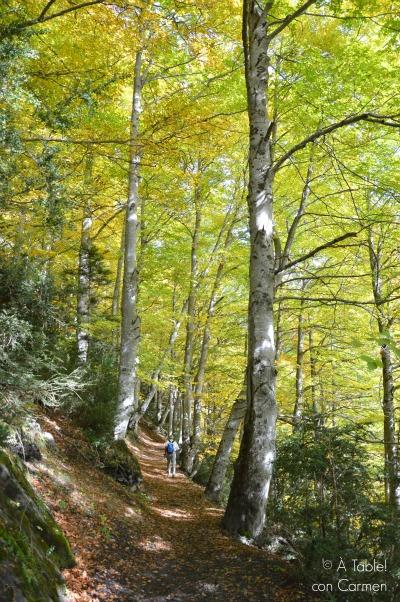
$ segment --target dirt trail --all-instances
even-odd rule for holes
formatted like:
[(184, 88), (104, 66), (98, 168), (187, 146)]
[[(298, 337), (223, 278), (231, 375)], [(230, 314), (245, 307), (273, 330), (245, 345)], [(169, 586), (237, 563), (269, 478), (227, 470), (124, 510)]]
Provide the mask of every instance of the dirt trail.
[(140, 459), (144, 478), (143, 493), (132, 494), (99, 470), (87, 458), (85, 442), (66, 420), (61, 427), (47, 421), (46, 428), (53, 431), (57, 441), (57, 455), (35, 469), (35, 481), (71, 541), (78, 560), (77, 567), (66, 573), (66, 581), (75, 601), (84, 602), (131, 602), (194, 601), (199, 600), (220, 601), (259, 601), (310, 600), (296, 586), (293, 571), (289, 564), (269, 556), (264, 552), (237, 542), (225, 536), (219, 528), (222, 511), (212, 506), (204, 499), (201, 487), (193, 483), (180, 473), (173, 479), (166, 476), (166, 463), (163, 457), (163, 440), (150, 430), (142, 429), (139, 443), (133, 446)]

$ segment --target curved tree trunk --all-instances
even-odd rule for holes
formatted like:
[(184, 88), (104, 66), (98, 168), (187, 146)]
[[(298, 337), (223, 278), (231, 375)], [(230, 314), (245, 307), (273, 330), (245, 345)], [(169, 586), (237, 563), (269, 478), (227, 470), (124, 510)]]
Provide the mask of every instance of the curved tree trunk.
[[(200, 354), (197, 373), (195, 378), (194, 399), (193, 424), (193, 433), (190, 442), (190, 446), (187, 452), (186, 463), (184, 469), (192, 476), (194, 463), (198, 453), (201, 436), (201, 422), (202, 400), (209, 349), (209, 345), (211, 338), (211, 326), (214, 315), (217, 302), (217, 294), (223, 278), (225, 265), (226, 253), (232, 241), (232, 231), (237, 216), (238, 208), (237, 206), (227, 231), (223, 248), (223, 254), (218, 266), (214, 280), (211, 293), (208, 304), (207, 310), (206, 321), (204, 327)], [(217, 250), (219, 236), (214, 252)], [(225, 225), (222, 226), (221, 235)], [(211, 256), (210, 263), (213, 258)]]
[(246, 411), (246, 390), (243, 389), (233, 405), (222, 436), (215, 459), (211, 473), (205, 491), (206, 497), (213, 501), (218, 503), (220, 499), (230, 456), (233, 444)]
[(194, 323), (196, 299), (196, 288), (195, 286), (198, 274), (197, 256), (200, 234), (201, 221), (200, 194), (200, 190), (197, 185), (195, 192), (195, 223), (192, 237), (191, 256), (191, 263), (189, 289), (187, 308), (187, 314), (186, 335), (184, 355), (183, 380), (182, 419), (182, 443), (181, 464), (183, 469), (188, 472), (190, 457), (190, 442), (193, 400), (194, 401), (192, 381), (192, 362), (194, 335)]

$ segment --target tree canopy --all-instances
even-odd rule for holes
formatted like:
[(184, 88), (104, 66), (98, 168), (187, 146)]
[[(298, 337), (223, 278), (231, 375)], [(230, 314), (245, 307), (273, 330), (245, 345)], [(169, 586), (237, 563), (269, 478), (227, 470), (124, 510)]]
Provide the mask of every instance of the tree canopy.
[(77, 417), (95, 440), (123, 439), (146, 416), (182, 444), (181, 464), (186, 473), (206, 486), (208, 495), (227, 505), (223, 524), (229, 532), (254, 540), (268, 525), (293, 523), (313, 563), (331, 536), (339, 553), (361, 541), (365, 553), (377, 543), (350, 500), (356, 483), (375, 528), (379, 521), (393, 565), (400, 561), (395, 549), (400, 497), (398, 387), (400, 360), (399, 203), (400, 199), (399, 6), (397, 0), (226, 1), (132, 0), (70, 2), (66, 0), (0, 0), (0, 178), (1, 228), (0, 249), (1, 393), (5, 402), (0, 417), (12, 429), (22, 425), (28, 403), (38, 399)]

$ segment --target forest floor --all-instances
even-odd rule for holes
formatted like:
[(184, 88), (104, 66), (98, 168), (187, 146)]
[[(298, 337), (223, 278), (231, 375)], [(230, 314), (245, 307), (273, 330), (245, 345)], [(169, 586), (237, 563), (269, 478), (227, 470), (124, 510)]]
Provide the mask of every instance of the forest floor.
[(236, 601), (290, 601), (312, 600), (299, 587), (294, 566), (261, 550), (228, 538), (220, 529), (222, 510), (209, 504), (204, 498), (201, 488), (179, 473), (174, 478), (167, 478), (163, 451), (164, 440), (150, 429), (142, 428), (139, 441), (131, 446), (140, 459), (144, 480), (140, 492), (133, 493), (113, 480), (98, 468), (92, 452), (81, 432), (65, 418), (43, 417), (41, 425), (55, 437), (56, 448), (47, 453), (43, 461), (30, 466), (33, 481), (71, 542), (77, 561), (76, 567), (64, 573), (71, 600), (82, 602), (145, 602), (213, 600)]

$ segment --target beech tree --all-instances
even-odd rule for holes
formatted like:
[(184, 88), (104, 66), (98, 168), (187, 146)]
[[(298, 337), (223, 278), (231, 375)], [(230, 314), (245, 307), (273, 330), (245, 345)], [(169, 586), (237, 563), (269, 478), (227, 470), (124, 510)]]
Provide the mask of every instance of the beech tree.
[(114, 438), (124, 440), (135, 401), (135, 384), (137, 355), (140, 333), (140, 326), (137, 305), (138, 276), (137, 263), (138, 209), (139, 201), (139, 183), (141, 152), (139, 135), (143, 80), (142, 67), (142, 52), (140, 48), (136, 53), (135, 60), (131, 122), (129, 175), (128, 194), (125, 222), (125, 238), (123, 284), (121, 306), (121, 331), (118, 402), (116, 414)]
[[(398, 210), (399, 193), (398, 26), (391, 2), (337, 2), (253, 1), (220, 3), (138, 2), (5, 2), (0, 34), (0, 126), (1, 264), (0, 317), (6, 331), (15, 323), (20, 336), (46, 342), (19, 379), (61, 373), (66, 378), (79, 364), (80, 396), (68, 410), (81, 421), (98, 448), (120, 438), (140, 436), (142, 420), (153, 421), (161, 436), (173, 435), (182, 445), (182, 469), (205, 488), (207, 497), (224, 505), (230, 489), (223, 525), (230, 533), (255, 539), (269, 522), (296, 519), (296, 532), (305, 535), (298, 548), (309, 550), (307, 537), (321, 536), (321, 545), (331, 546), (330, 533), (346, 533), (356, 549), (368, 531), (368, 550), (377, 545), (370, 525), (386, 535), (394, 528), (399, 505), (398, 410), (399, 347)], [(364, 452), (363, 475), (343, 480), (346, 496), (356, 482), (365, 521), (348, 497), (344, 502), (333, 478), (336, 468), (350, 468), (344, 460)], [(21, 342), (13, 349), (5, 345), (8, 384), (18, 352), (24, 365)], [(340, 501), (333, 527), (321, 510), (336, 499)], [(304, 520), (306, 504), (311, 504), (316, 513)], [(322, 470), (312, 462), (314, 451), (321, 459)], [(271, 497), (269, 521), (264, 518)]]
[(399, 127), (397, 116), (365, 112), (345, 118), (333, 124), (322, 127), (299, 142), (274, 161), (271, 151), (272, 123), (269, 116), (269, 103), (268, 85), (271, 48), (276, 38), (295, 20), (302, 16), (317, 1), (309, 0), (277, 22), (272, 14), (272, 4), (268, 2), (259, 3), (252, 0), (243, 0), (243, 46), (249, 122), (249, 186), (248, 193), (250, 244), (249, 292), (247, 390), (247, 407), (242, 442), (223, 524), (228, 531), (255, 537), (262, 532), (265, 520), (265, 512), (275, 457), (276, 419), (277, 415), (275, 391), (275, 348), (273, 310), (275, 279), (273, 208), (273, 186), (276, 173), (296, 153), (318, 139), (346, 126), (363, 121)]

